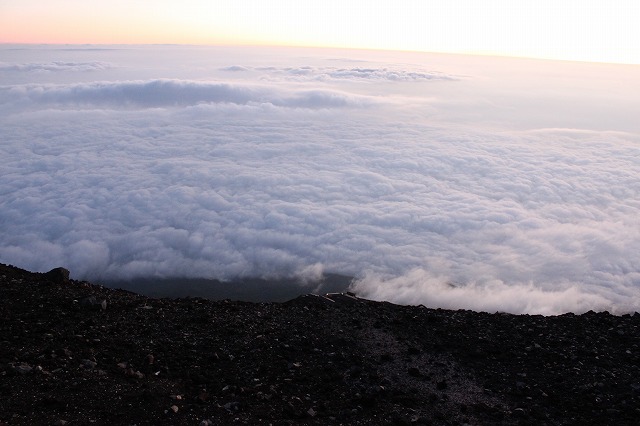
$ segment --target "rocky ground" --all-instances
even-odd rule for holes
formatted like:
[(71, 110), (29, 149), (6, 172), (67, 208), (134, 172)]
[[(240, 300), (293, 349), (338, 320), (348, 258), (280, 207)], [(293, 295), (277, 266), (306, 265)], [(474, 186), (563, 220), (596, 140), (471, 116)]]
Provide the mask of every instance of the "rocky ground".
[(613, 316), (607, 313), (570, 314), (554, 317), (481, 313), (429, 309), (422, 306), (402, 306), (360, 299), (348, 294), (308, 295), (283, 303), (256, 303), (186, 299), (153, 299), (125, 291), (69, 280), (64, 270), (36, 274), (0, 264), (0, 425), (101, 425), (160, 425), (296, 424), (347, 425), (477, 425), (583, 425), (588, 424), (637, 425), (640, 418), (640, 315)]

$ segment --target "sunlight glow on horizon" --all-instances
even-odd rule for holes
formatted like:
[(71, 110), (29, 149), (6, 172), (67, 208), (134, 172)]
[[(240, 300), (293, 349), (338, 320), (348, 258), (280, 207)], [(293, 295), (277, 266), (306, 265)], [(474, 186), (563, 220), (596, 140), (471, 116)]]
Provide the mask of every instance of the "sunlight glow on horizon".
[(640, 12), (640, 2), (633, 0), (482, 0), (411, 0), (397, 1), (325, 0), (321, 2), (298, 0), (221, 0), (214, 2), (202, 0), (187, 0), (180, 2), (165, 0), (132, 2), (121, 0), (114, 0), (108, 3), (93, 1), (56, 0), (44, 3), (34, 0), (15, 2), (0, 0), (0, 43), (90, 44), (186, 44), (275, 45), (374, 49), (528, 57), (549, 59), (640, 64), (640, 26), (636, 25)]

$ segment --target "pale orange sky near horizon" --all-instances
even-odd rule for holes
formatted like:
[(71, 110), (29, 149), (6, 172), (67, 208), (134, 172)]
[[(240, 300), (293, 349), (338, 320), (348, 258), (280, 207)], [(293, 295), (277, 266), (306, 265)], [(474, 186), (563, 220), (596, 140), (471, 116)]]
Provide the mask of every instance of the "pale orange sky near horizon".
[(640, 2), (633, 0), (403, 0), (326, 0), (322, 1), (288, 0), (188, 0), (177, 2), (168, 0), (140, 1), (51, 0), (46, 2), (35, 0), (8, 1), (0, 0), (0, 43), (90, 44), (177, 44), (284, 45), (418, 51), (511, 56), (583, 61), (640, 64)]

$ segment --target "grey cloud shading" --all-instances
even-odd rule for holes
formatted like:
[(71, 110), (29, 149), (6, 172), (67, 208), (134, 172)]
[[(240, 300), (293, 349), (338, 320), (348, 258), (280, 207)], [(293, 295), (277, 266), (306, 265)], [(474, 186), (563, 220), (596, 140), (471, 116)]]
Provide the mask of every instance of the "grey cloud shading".
[(0, 71), (30, 72), (34, 73), (47, 72), (78, 72), (101, 71), (113, 68), (113, 64), (98, 61), (88, 62), (72, 62), (54, 61), (47, 63), (23, 63), (13, 64), (0, 62)]
[(104, 106), (117, 107), (143, 107), (147, 108), (162, 107), (188, 106), (203, 103), (229, 103), (243, 105), (253, 103), (269, 103), (280, 107), (323, 108), (330, 108), (352, 106), (362, 106), (372, 102), (368, 97), (345, 93), (335, 90), (280, 90), (263, 86), (161, 79), (146, 81), (110, 81), (74, 84), (36, 84), (0, 86), (0, 104), (24, 103), (26, 101), (36, 105)]
[[(74, 278), (98, 280), (163, 277), (217, 278), (298, 276), (314, 278), (325, 272), (355, 276), (354, 290), (364, 297), (437, 307), (550, 314), (604, 309), (617, 313), (640, 310), (640, 138), (637, 133), (573, 128), (496, 129), (494, 124), (437, 120), (417, 107), (399, 107), (405, 93), (360, 94), (349, 86), (294, 82), (271, 85), (252, 81), (214, 83), (191, 80), (184, 78), (51, 85), (37, 81), (0, 89), (0, 154), (4, 160), (0, 166), (0, 261), (43, 272), (61, 264), (71, 270)], [(415, 81), (414, 91), (430, 90)]]
[(354, 68), (323, 67), (303, 66), (305, 67), (295, 67), (279, 68), (269, 67), (257, 68), (257, 70), (269, 71), (273, 75), (278, 75), (284, 78), (300, 81), (310, 80), (323, 81), (355, 81), (398, 82), (402, 81), (409, 82), (437, 80), (457, 80), (461, 77), (434, 71), (410, 71), (399, 69), (354, 67)]
[(248, 71), (250, 69), (249, 68), (241, 66), (236, 65), (230, 66), (229, 66), (221, 68), (219, 69), (223, 71), (240, 72)]

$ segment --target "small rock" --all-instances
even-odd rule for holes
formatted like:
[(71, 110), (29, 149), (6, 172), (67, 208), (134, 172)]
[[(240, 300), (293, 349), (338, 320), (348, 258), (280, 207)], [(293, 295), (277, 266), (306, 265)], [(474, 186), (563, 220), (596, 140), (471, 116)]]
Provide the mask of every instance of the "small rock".
[(177, 413), (179, 410), (178, 406), (174, 405), (173, 404), (170, 408), (172, 412), (173, 411), (175, 413)]
[(421, 352), (420, 348), (414, 347), (413, 346), (408, 348), (408, 354), (411, 355), (419, 355)]
[(81, 361), (81, 367), (92, 369), (96, 367), (97, 366), (97, 362), (92, 361), (88, 359), (84, 359), (82, 360)]
[(25, 374), (30, 373), (33, 369), (32, 367), (25, 363), (13, 367), (14, 371), (15, 371), (20, 374)]
[(513, 410), (513, 415), (516, 417), (524, 417), (525, 415), (525, 410), (522, 408), (517, 408)]
[(201, 390), (198, 396), (198, 401), (202, 402), (206, 402), (209, 398), (209, 396), (208, 392), (205, 391), (207, 390)]
[(407, 371), (410, 376), (415, 377), (421, 377), (422, 375), (422, 374), (418, 368), (414, 367), (410, 367)]
[(311, 408), (306, 412), (310, 415), (308, 416), (314, 417), (318, 414), (317, 413), (313, 408)]
[(402, 414), (397, 412), (393, 412), (391, 415), (391, 424), (395, 425), (408, 426), (411, 424), (408, 418), (407, 418)]
[(137, 379), (142, 379), (144, 378), (144, 374), (139, 371), (135, 370), (135, 372), (132, 368), (128, 368), (125, 372), (125, 375), (129, 377), (133, 377)]
[(393, 359), (392, 355), (388, 354), (385, 353), (385, 354), (380, 355), (380, 362), (382, 362), (384, 363), (392, 361)]
[(224, 405), (224, 408), (228, 411), (237, 411), (239, 407), (239, 402), (235, 401), (231, 402), (229, 402)]
[(79, 301), (80, 306), (87, 307), (92, 307), (100, 304), (101, 303), (97, 301), (97, 298), (93, 296), (89, 296), (84, 298)]

